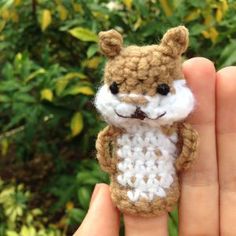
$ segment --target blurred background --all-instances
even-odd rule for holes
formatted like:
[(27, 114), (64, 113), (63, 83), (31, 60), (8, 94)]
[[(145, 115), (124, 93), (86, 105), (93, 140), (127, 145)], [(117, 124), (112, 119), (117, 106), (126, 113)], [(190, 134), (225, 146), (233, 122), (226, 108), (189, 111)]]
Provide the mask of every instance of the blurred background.
[[(186, 25), (190, 31), (190, 47), (185, 57), (203, 56), (212, 60), (218, 69), (236, 63), (236, 0), (203, 0), (120, 0), (115, 1), (95, 0), (0, 0), (0, 236), (70, 236), (80, 224), (88, 208), (90, 196), (96, 182), (109, 182), (106, 174), (101, 172), (95, 159), (95, 150), (94, 145), (98, 131), (105, 125), (100, 119), (93, 106), (94, 94), (101, 81), (105, 59), (99, 54), (97, 44), (99, 31), (114, 28), (122, 33), (126, 44), (136, 44), (140, 45), (158, 43), (164, 33), (168, 28), (182, 24)], [(177, 235), (177, 210), (170, 214), (169, 229), (171, 236)]]

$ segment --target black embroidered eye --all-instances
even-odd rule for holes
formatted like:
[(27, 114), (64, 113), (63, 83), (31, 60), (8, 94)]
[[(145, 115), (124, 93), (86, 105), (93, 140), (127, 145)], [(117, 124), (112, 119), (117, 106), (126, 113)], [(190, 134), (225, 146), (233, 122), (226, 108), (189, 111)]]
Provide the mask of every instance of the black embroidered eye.
[(116, 94), (120, 91), (119, 90), (118, 86), (116, 82), (114, 82), (109, 86), (111, 87), (109, 87), (112, 94)]
[(163, 84), (159, 84), (157, 87), (157, 91), (156, 89), (157, 93), (158, 93), (162, 95), (166, 95), (170, 92), (170, 88), (168, 84), (164, 83), (161, 83)]

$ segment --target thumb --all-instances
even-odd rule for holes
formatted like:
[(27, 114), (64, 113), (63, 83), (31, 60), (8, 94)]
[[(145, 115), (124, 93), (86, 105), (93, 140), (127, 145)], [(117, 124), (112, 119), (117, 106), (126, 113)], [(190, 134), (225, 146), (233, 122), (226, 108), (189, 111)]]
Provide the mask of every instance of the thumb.
[(109, 186), (105, 184), (96, 184), (91, 200), (89, 209), (87, 214), (83, 222), (74, 235), (75, 236), (95, 236), (99, 235), (106, 236), (119, 236), (119, 215), (118, 211), (113, 204), (111, 200), (110, 195)]
[(168, 228), (167, 224), (168, 220), (168, 215), (169, 214), (165, 213), (163, 215), (156, 217), (143, 217), (127, 215), (124, 215), (125, 231), (125, 235), (128, 236), (158, 236), (156, 235), (164, 236), (168, 236)]

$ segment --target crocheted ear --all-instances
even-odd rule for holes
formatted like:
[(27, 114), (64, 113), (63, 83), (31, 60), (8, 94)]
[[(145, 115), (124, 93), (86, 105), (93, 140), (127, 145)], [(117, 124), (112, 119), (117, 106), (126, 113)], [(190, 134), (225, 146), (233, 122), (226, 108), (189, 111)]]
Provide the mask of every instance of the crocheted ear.
[(188, 46), (189, 39), (188, 36), (189, 35), (188, 30), (186, 27), (182, 26), (177, 26), (179, 27), (172, 28), (167, 31), (163, 37), (160, 44), (163, 50), (163, 53), (173, 57), (181, 56), (180, 55), (185, 52)]
[(123, 40), (123, 38), (120, 33), (113, 29), (108, 31), (103, 31), (99, 33), (99, 44), (101, 52), (106, 56), (111, 58), (117, 56), (120, 52), (122, 48)]

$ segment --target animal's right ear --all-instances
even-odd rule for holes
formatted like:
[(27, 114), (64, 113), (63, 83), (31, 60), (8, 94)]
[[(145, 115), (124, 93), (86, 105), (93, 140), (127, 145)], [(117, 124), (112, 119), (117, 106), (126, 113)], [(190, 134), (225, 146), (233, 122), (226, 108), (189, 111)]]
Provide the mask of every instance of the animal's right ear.
[(99, 33), (99, 46), (102, 53), (103, 54), (109, 58), (112, 58), (118, 55), (120, 52), (122, 48), (123, 44), (123, 38), (120, 33), (113, 29), (108, 31), (103, 31)]
[(172, 28), (168, 30), (162, 38), (160, 46), (162, 46), (162, 49), (165, 54), (175, 57), (179, 56), (187, 50), (189, 40), (188, 35), (189, 37), (188, 29), (183, 26), (177, 26), (179, 27)]

